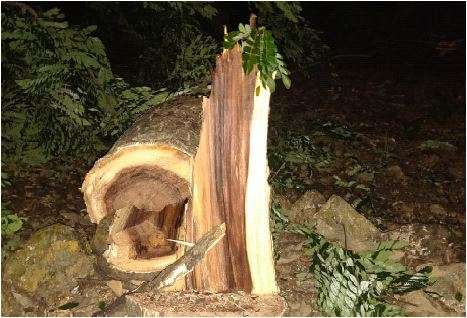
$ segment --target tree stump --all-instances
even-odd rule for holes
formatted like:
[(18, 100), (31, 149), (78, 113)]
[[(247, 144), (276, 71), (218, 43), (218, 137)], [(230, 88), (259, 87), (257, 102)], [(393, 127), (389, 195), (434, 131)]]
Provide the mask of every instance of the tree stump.
[(82, 188), (88, 213), (93, 222), (98, 223), (111, 215), (107, 238), (109, 245), (104, 254), (109, 265), (122, 272), (139, 274), (159, 272), (174, 262), (184, 254), (186, 246), (176, 241), (195, 243), (213, 227), (225, 223), (225, 236), (188, 275), (174, 285), (175, 290), (197, 290), (215, 292), (245, 292), (249, 294), (277, 294), (278, 290), (275, 279), (272, 242), (269, 226), (269, 186), (267, 182), (268, 169), (266, 155), (267, 128), (270, 92), (260, 84), (258, 72), (254, 71), (247, 75), (243, 72), (241, 50), (238, 46), (219, 55), (213, 75), (211, 96), (202, 100), (192, 97), (183, 97), (154, 108), (141, 116), (129, 130), (123, 134), (106, 156), (98, 160), (85, 179)]

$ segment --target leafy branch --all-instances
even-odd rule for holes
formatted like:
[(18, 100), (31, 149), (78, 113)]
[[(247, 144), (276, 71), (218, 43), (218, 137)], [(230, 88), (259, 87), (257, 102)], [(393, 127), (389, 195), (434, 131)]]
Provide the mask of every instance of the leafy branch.
[(287, 69), (282, 56), (279, 52), (272, 34), (265, 27), (253, 28), (249, 25), (244, 25), (239, 23), (239, 30), (228, 33), (224, 38), (224, 49), (232, 49), (236, 43), (240, 42), (242, 51), (243, 65), (244, 72), (248, 74), (256, 67), (260, 73), (260, 77), (263, 87), (267, 87), (273, 93), (275, 89), (275, 84), (274, 79), (281, 78), (284, 85), (289, 90), (291, 83), (289, 76), (290, 73)]
[(406, 267), (390, 259), (392, 252), (405, 248), (402, 242), (393, 240), (381, 242), (375, 250), (359, 255), (331, 243), (322, 236), (305, 227), (299, 226), (294, 231), (307, 237), (307, 252), (313, 262), (310, 270), (314, 273), (319, 293), (318, 304), (325, 314), (336, 316), (400, 316), (404, 314), (403, 310), (384, 301), (393, 294), (400, 294), (423, 288), (431, 284), (429, 274), (432, 269), (428, 266), (415, 273), (409, 272)]

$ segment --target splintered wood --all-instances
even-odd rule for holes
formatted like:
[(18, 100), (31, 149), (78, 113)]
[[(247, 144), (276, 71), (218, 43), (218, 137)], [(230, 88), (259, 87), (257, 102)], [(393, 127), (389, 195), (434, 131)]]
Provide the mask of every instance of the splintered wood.
[[(194, 242), (213, 226), (225, 222), (226, 226), (226, 238), (208, 254), (203, 262), (195, 268), (192, 286), (196, 289), (220, 292), (238, 290), (247, 292), (258, 291), (264, 295), (278, 292), (275, 281), (271, 239), (269, 229), (269, 190), (266, 179), (267, 173), (266, 149), (262, 147), (258, 150), (264, 158), (260, 158), (260, 166), (255, 166), (250, 156), (252, 133), (258, 131), (266, 144), (266, 138), (262, 130), (267, 129), (268, 99), (266, 105), (255, 105), (255, 96), (257, 75), (255, 70), (248, 75), (242, 70), (242, 54), (238, 45), (231, 50), (226, 51), (218, 57), (212, 83), (211, 97), (203, 99), (203, 120), (199, 145), (194, 164), (192, 201), (194, 207), (187, 217), (187, 238)], [(250, 195), (249, 200), (260, 200), (260, 204), (252, 204), (266, 211), (246, 211), (247, 206), (252, 206), (247, 201), (247, 184), (251, 187), (258, 187), (259, 198)], [(256, 120), (255, 123), (262, 125), (259, 131), (251, 121), (256, 107), (266, 108), (261, 110), (267, 121)], [(251, 232), (256, 231), (262, 241), (249, 244), (256, 250), (248, 250), (247, 233), (248, 226), (250, 230), (250, 239), (256, 239)], [(249, 169), (259, 169), (260, 177), (256, 180), (248, 179)], [(252, 269), (251, 264), (259, 267)], [(262, 258), (260, 265), (257, 258)], [(267, 275), (261, 275), (263, 270)], [(256, 218), (255, 213), (261, 217)], [(253, 174), (253, 178), (259, 177)]]
[(245, 231), (245, 199), (248, 163), (250, 122), (254, 97), (255, 74), (245, 75), (242, 68), (242, 57), (238, 47), (223, 53), (217, 60), (216, 69), (213, 75), (211, 97), (203, 99), (203, 120), (198, 151), (195, 158), (193, 182), (193, 226), (192, 240), (196, 240), (212, 226), (225, 222), (227, 226), (226, 238), (217, 246), (194, 271), (194, 285), (196, 289), (219, 291), (238, 290), (251, 291), (252, 285), (246, 252)]
[(204, 257), (206, 253), (210, 250), (224, 237), (226, 229), (225, 227), (225, 223), (220, 224), (209, 231), (191, 248), (181, 257), (175, 262), (164, 269), (152, 280), (143, 284), (135, 290), (139, 292), (152, 290), (153, 291), (159, 290), (165, 287), (173, 285), (177, 279), (184, 277), (194, 269), (195, 265), (199, 263)]

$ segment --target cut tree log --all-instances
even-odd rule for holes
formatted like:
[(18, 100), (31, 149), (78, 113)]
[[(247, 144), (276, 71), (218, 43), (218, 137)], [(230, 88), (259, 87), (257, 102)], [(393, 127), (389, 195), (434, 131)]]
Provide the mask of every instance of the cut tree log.
[(131, 201), (136, 208), (154, 211), (159, 211), (165, 207), (165, 203), (177, 203), (182, 202), (190, 196), (189, 186), (191, 182), (193, 159), (198, 146), (201, 123), (201, 99), (184, 96), (153, 108), (138, 118), (131, 128), (124, 133), (105, 156), (97, 161), (91, 171), (87, 174), (82, 186), (88, 214), (93, 222), (97, 223), (108, 214), (118, 209), (128, 206)]
[(156, 107), (139, 118), (136, 122), (116, 143), (106, 156), (100, 159), (86, 176), (82, 188), (88, 212), (92, 221), (98, 223), (108, 215), (116, 214), (117, 218), (109, 230), (110, 247), (105, 252), (108, 262), (118, 270), (128, 273), (142, 273), (159, 272), (173, 263), (184, 254), (186, 246), (172, 241), (167, 244), (159, 244), (162, 238), (191, 243), (196, 242), (210, 229), (223, 223), (227, 224), (225, 238), (215, 246), (176, 289), (193, 289), (217, 292), (240, 291), (258, 294), (276, 294), (278, 290), (275, 279), (272, 242), (269, 226), (269, 187), (267, 181), (268, 171), (266, 155), (267, 130), (270, 92), (260, 84), (258, 72), (244, 73), (242, 67), (242, 54), (239, 45), (224, 52), (217, 59), (212, 81), (212, 90), (209, 98), (200, 99), (184, 97)]
[[(98, 223), (105, 217), (133, 205), (139, 211), (138, 216), (132, 221), (133, 225), (143, 222), (152, 216), (152, 220), (165, 234), (167, 238), (185, 241), (185, 214), (190, 205), (193, 158), (197, 149), (201, 124), (201, 99), (184, 96), (155, 107), (138, 118), (132, 127), (124, 133), (105, 156), (97, 161), (83, 182), (82, 189), (89, 216), (93, 222)], [(124, 272), (145, 273), (159, 271), (172, 263), (183, 254), (184, 246), (172, 245), (174, 251), (162, 257), (150, 258), (136, 251), (137, 239), (132, 246), (125, 245), (128, 250), (127, 257), (120, 257), (116, 254), (125, 248), (115, 243), (107, 255), (108, 260), (116, 269)]]

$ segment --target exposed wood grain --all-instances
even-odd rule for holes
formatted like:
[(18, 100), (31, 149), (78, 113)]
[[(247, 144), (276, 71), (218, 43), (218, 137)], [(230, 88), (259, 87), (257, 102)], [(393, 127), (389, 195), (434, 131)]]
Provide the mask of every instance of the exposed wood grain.
[(245, 202), (245, 213), (246, 235), (248, 262), (250, 268), (253, 288), (251, 293), (258, 294), (274, 294), (279, 292), (275, 279), (275, 273), (272, 240), (269, 223), (270, 217), (270, 188), (268, 182), (268, 177), (269, 171), (267, 159), (267, 139), (269, 108), (270, 92), (268, 88), (262, 87), (259, 72), (256, 81), (257, 90), (255, 88), (254, 106), (250, 129), (250, 144), (248, 174)]
[(195, 269), (194, 286), (206, 290), (221, 291), (236, 290), (251, 291), (252, 287), (245, 242), (245, 198), (248, 168), (249, 148), (249, 131), (254, 98), (255, 72), (247, 75), (243, 72), (241, 51), (237, 45), (234, 49), (225, 52), (218, 57), (213, 79), (211, 96), (203, 101), (203, 121), (198, 152), (195, 158), (193, 183), (193, 239), (197, 239), (212, 226), (225, 222), (227, 226), (226, 239), (208, 254), (205, 260)]
[(131, 292), (142, 292), (152, 290), (157, 290), (173, 285), (175, 281), (185, 276), (193, 270), (196, 264), (197, 264), (205, 257), (206, 253), (210, 250), (224, 237), (226, 229), (225, 223), (214, 227), (208, 232), (191, 248), (185, 252), (185, 254), (172, 264), (168, 266), (157, 275), (155, 279), (144, 283)]

